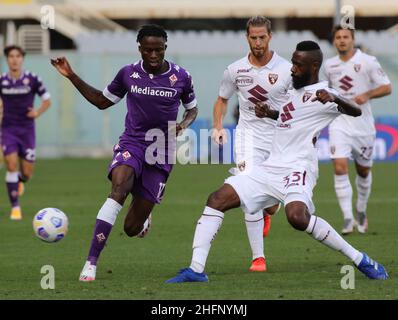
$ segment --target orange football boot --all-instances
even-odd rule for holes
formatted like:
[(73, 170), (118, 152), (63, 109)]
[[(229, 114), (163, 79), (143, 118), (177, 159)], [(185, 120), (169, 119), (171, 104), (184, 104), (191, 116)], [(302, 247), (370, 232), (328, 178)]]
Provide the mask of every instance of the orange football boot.
[(265, 258), (261, 257), (260, 257), (253, 260), (252, 263), (251, 267), (249, 269), (250, 271), (255, 272), (265, 272), (267, 269), (266, 265), (266, 261)]

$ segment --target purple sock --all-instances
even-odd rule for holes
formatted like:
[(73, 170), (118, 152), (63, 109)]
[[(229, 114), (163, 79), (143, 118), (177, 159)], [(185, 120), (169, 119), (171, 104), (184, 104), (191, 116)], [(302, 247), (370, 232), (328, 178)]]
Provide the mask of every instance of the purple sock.
[(91, 244), (87, 260), (88, 262), (89, 260), (92, 265), (96, 265), (100, 254), (104, 247), (111, 231), (113, 226), (109, 223), (99, 219), (96, 220), (96, 221), (93, 238)]
[(7, 187), (9, 199), (12, 206), (12, 207), (16, 207), (19, 206), (18, 186), (18, 182), (7, 182)]

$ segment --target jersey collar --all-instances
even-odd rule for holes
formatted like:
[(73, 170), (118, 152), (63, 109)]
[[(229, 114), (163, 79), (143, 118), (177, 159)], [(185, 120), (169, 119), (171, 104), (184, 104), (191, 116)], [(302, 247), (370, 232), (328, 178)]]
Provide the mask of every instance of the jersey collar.
[(273, 53), (271, 59), (266, 65), (259, 67), (257, 67), (251, 64), (249, 60), (249, 56), (250, 52), (246, 55), (246, 61), (248, 69), (252, 69), (252, 68), (260, 70), (261, 69), (266, 68), (272, 70), (277, 62), (278, 56), (276, 52), (274, 51), (271, 52)]
[(163, 76), (169, 73), (170, 72), (172, 67), (171, 62), (167, 61), (169, 60), (164, 60), (168, 63), (169, 67), (167, 71), (161, 74), (156, 74), (158, 75), (151, 74), (146, 71), (143, 66), (143, 60), (140, 60), (139, 62), (139, 66), (142, 72), (148, 75), (151, 79), (157, 77)]
[(352, 62), (356, 63), (360, 62), (360, 58), (362, 54), (362, 51), (358, 48), (354, 49), (356, 50), (354, 54), (349, 60), (345, 61), (341, 60), (339, 56), (337, 56), (338, 60), (342, 63)]
[(311, 91), (326, 88), (324, 87), (328, 87), (328, 82), (326, 81), (320, 81), (320, 82), (310, 85), (303, 87), (297, 90), (298, 91), (302, 90), (307, 91)]

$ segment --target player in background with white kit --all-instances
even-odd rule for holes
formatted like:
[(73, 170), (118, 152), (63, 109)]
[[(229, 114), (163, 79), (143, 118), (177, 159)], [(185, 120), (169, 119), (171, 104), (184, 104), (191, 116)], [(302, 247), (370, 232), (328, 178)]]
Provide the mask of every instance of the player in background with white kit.
[(371, 99), (385, 96), (391, 94), (391, 84), (376, 58), (364, 53), (359, 49), (354, 48), (354, 29), (344, 29), (339, 26), (333, 29), (332, 37), (334, 45), (338, 51), (338, 55), (326, 61), (324, 69), (330, 87), (335, 89), (344, 97), (357, 103), (362, 111), (362, 116), (355, 118), (343, 115), (332, 122), (329, 127), (330, 150), (334, 168), (334, 184), (337, 198), (344, 217), (344, 222), (342, 234), (352, 233), (355, 225), (352, 203), (353, 192), (348, 173), (348, 160), (352, 154), (354, 160), (357, 174), (355, 182), (357, 191), (357, 200), (355, 208), (357, 215), (357, 228), (360, 233), (365, 233), (368, 225), (366, 212), (367, 204), (371, 192), (372, 176), (371, 172), (373, 149), (376, 136), (376, 131), (370, 103)]
[[(258, 165), (268, 158), (271, 147), (271, 143), (275, 128), (276, 121), (269, 118), (257, 118), (254, 110), (256, 102), (265, 102), (272, 110), (278, 110), (280, 106), (285, 104), (288, 98), (288, 90), (291, 86), (291, 79), (290, 72), (291, 64), (269, 48), (269, 43), (272, 37), (270, 20), (262, 16), (256, 16), (249, 19), (246, 26), (246, 37), (251, 51), (243, 58), (236, 61), (228, 66), (224, 73), (218, 96), (214, 106), (214, 125), (213, 137), (216, 143), (221, 144), (226, 143), (226, 135), (222, 122), (223, 116), (226, 112), (228, 100), (236, 93), (239, 101), (239, 120), (236, 130), (234, 147), (236, 167), (232, 173), (236, 174), (245, 173), (252, 169), (253, 165)], [(268, 233), (271, 224), (270, 215), (277, 211), (278, 205), (269, 208), (260, 210), (254, 214), (245, 214), (245, 223), (253, 257), (250, 271), (266, 271), (266, 264), (263, 239)]]
[[(287, 104), (281, 107), (280, 112), (271, 109), (263, 103), (256, 103), (256, 115), (260, 117), (270, 117), (277, 120), (270, 156), (260, 166), (256, 166), (247, 174), (241, 174), (229, 177), (218, 190), (210, 194), (202, 215), (197, 223), (193, 244), (193, 253), (190, 267), (180, 270), (177, 276), (168, 280), (167, 283), (195, 282), (207, 282), (208, 278), (204, 271), (207, 258), (212, 243), (221, 226), (225, 212), (233, 208), (241, 207), (245, 213), (254, 213), (263, 208), (283, 202), (287, 219), (293, 228), (305, 232), (315, 240), (344, 255), (354, 263), (357, 268), (370, 279), (387, 279), (388, 275), (384, 267), (353, 247), (339, 235), (329, 223), (319, 216), (314, 216), (315, 208), (312, 197), (318, 174), (318, 159), (315, 143), (322, 129), (343, 113), (356, 117), (361, 115), (361, 111), (354, 103), (342, 98), (335, 90), (328, 88), (327, 81), (319, 82), (318, 74), (322, 61), (322, 53), (317, 43), (312, 41), (304, 41), (297, 44), (296, 50), (293, 54), (291, 71), (294, 90), (291, 95)], [(297, 268), (294, 261), (291, 268)]]

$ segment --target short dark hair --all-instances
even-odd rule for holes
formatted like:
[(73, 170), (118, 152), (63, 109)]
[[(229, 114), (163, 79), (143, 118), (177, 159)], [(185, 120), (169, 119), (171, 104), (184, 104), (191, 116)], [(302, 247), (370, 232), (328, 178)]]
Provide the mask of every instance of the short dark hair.
[(20, 46), (14, 45), (9, 45), (4, 48), (3, 52), (6, 57), (8, 57), (10, 53), (12, 50), (16, 50), (20, 52), (19, 53), (23, 56), (25, 56), (26, 53), (25, 52)]
[(303, 41), (298, 43), (296, 47), (296, 51), (304, 51), (309, 53), (312, 58), (314, 62), (318, 62), (320, 68), (321, 64), (322, 66), (323, 58), (323, 54), (319, 46), (316, 42), (309, 40), (305, 41)]
[(343, 30), (349, 30), (351, 33), (353, 39), (355, 38), (354, 33), (354, 29), (346, 27), (347, 28), (345, 28), (340, 25), (337, 25), (333, 27), (331, 34), (331, 39), (333, 42), (336, 33), (338, 32), (336, 31)]
[(306, 40), (306, 41), (299, 42), (296, 47), (296, 50), (299, 51), (307, 51), (320, 50), (320, 49), (319, 45), (315, 42), (310, 40)]
[(137, 35), (137, 42), (140, 43), (144, 37), (148, 37), (151, 36), (156, 37), (160, 37), (164, 39), (167, 43), (167, 33), (162, 26), (161, 26), (154, 24), (148, 24), (140, 27), (140, 28)]
[(249, 33), (249, 29), (251, 26), (262, 27), (260, 26), (265, 26), (269, 34), (271, 31), (271, 21), (267, 18), (263, 16), (261, 16), (257, 15), (259, 16), (254, 16), (250, 18), (247, 22), (246, 27), (246, 31), (248, 35)]

